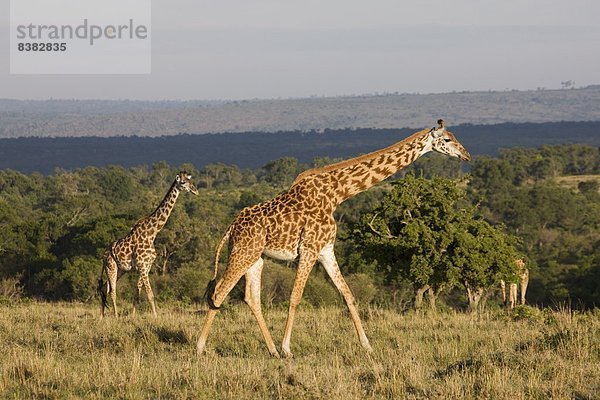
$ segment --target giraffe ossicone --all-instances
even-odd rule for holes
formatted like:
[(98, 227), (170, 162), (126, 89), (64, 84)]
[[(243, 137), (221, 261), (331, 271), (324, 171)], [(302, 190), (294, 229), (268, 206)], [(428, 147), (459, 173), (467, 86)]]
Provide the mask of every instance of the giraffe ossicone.
[[(292, 357), (290, 345), (295, 313), (309, 275), (315, 263), (319, 261), (345, 300), (360, 343), (367, 350), (372, 349), (363, 328), (354, 297), (340, 271), (334, 252), (336, 225), (333, 214), (339, 204), (389, 177), (427, 152), (435, 151), (469, 161), (470, 155), (446, 128), (443, 120), (439, 120), (437, 127), (422, 130), (401, 141), (378, 151), (337, 163), (303, 172), (295, 180), (289, 190), (271, 200), (243, 209), (229, 227), (217, 247), (214, 262), (214, 275), (207, 288), (207, 300), (210, 307), (197, 343), (197, 355), (203, 352), (210, 329), (218, 308), (242, 276), (246, 277), (245, 300), (256, 318), (269, 352), (279, 358), (279, 353), (272, 339), (261, 310), (260, 292), (263, 255), (286, 260), (298, 258), (298, 268), (291, 295), (287, 320), (281, 349), (286, 357)], [(217, 283), (218, 262), (221, 249), (228, 241), (230, 251), (227, 266), (221, 278)]]
[[(101, 316), (104, 317), (105, 310), (108, 306), (106, 295), (110, 294), (115, 315), (118, 317), (118, 311), (116, 303), (116, 286), (119, 270), (124, 271), (137, 270), (140, 275), (137, 286), (136, 306), (139, 301), (142, 288), (144, 288), (151, 306), (153, 314), (157, 315), (152, 288), (149, 279), (149, 273), (156, 256), (156, 251), (154, 247), (154, 241), (157, 235), (166, 223), (175, 205), (181, 190), (198, 195), (198, 190), (191, 181), (192, 177), (185, 171), (181, 171), (176, 177), (170, 188), (156, 210), (148, 216), (139, 220), (126, 236), (111, 243), (103, 255), (103, 268), (97, 285), (101, 296)], [(107, 283), (103, 281), (103, 273), (107, 273)]]

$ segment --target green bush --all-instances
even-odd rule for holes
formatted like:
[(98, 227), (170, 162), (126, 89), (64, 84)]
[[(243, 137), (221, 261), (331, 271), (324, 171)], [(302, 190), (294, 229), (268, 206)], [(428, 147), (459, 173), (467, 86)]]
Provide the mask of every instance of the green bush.
[(510, 311), (509, 315), (512, 320), (517, 321), (528, 321), (538, 323), (544, 321), (545, 317), (542, 311), (538, 308), (525, 305), (519, 305)]
[(204, 299), (205, 288), (212, 275), (212, 271), (205, 267), (196, 265), (184, 264), (179, 268), (170, 276), (157, 276), (155, 280), (156, 284), (156, 295), (159, 300), (173, 300), (196, 303), (202, 303)]

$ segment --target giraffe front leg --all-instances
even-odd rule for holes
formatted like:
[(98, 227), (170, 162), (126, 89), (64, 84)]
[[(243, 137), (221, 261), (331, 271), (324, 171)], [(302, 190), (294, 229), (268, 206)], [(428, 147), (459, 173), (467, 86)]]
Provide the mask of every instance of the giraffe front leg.
[(141, 298), (141, 294), (142, 290), (144, 287), (144, 282), (142, 276), (138, 279), (137, 287), (137, 291), (134, 298), (134, 302), (133, 306), (132, 315), (136, 315), (137, 311)]
[(521, 275), (521, 294), (520, 292), (521, 305), (525, 305), (526, 303), (526, 293), (528, 285), (529, 279), (529, 271), (530, 270), (526, 269), (525, 270)]
[(504, 280), (500, 280), (500, 287), (502, 299), (502, 303), (505, 304), (506, 304), (507, 300), (506, 291), (506, 284)]
[(117, 284), (118, 268), (114, 268), (107, 271), (109, 283), (109, 288), (112, 302), (113, 306), (114, 312), (115, 317), (119, 317), (116, 300), (117, 298), (117, 291), (116, 293)]
[(517, 299), (517, 284), (515, 283), (509, 283), (509, 294), (508, 305), (510, 310), (511, 310), (515, 307)]
[(140, 279), (142, 282), (144, 287), (150, 304), (152, 309), (153, 316), (156, 317), (157, 313), (154, 300), (154, 296), (150, 283), (148, 273), (149, 267), (148, 270), (144, 271), (141, 275)]
[(323, 248), (318, 259), (325, 269), (338, 290), (344, 298), (348, 308), (359, 339), (362, 346), (368, 351), (372, 351), (369, 341), (365, 333), (356, 305), (355, 298), (342, 275), (335, 256), (333, 244), (329, 244)]
[(310, 273), (317, 259), (317, 252), (304, 249), (300, 253), (300, 258), (298, 268), (291, 295), (287, 321), (286, 323), (284, 335), (282, 343), (282, 350), (285, 357), (289, 358), (293, 357), (290, 347), (292, 330), (295, 317), (296, 308), (300, 303), (305, 286)]

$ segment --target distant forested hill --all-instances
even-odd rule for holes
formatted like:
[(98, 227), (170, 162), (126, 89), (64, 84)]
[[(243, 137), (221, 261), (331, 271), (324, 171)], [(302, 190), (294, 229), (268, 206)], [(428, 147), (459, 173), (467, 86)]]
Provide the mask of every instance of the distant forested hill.
[[(295, 131), (271, 133), (257, 132), (231, 133), (204, 135), (182, 135), (155, 137), (120, 137), (34, 138), (0, 139), (0, 169), (12, 169), (27, 173), (36, 171), (46, 174), (52, 172), (55, 168), (72, 169), (89, 166), (121, 165), (126, 167), (165, 161), (172, 165), (191, 163), (200, 168), (210, 163), (234, 164), (242, 168), (257, 168), (272, 160), (287, 156), (297, 157), (301, 162), (309, 162), (316, 157), (350, 157), (384, 147), (402, 139), (413, 133), (415, 129), (346, 129), (305, 132)], [(461, 125), (449, 127), (473, 155), (495, 154), (499, 148), (522, 147), (539, 147), (545, 144), (578, 143), (600, 146), (600, 122), (556, 122), (552, 123), (507, 123), (491, 125)]]
[(66, 137), (153, 136), (239, 132), (307, 131), (327, 129), (372, 128), (387, 129), (401, 127), (420, 128), (434, 124), (438, 118), (443, 118), (450, 124), (485, 124), (572, 121), (600, 121), (600, 84), (577, 89), (488, 92), (466, 92), (427, 94), (394, 94), (293, 99), (227, 101), (160, 101), (152, 102), (136, 101), (62, 100), (24, 101), (0, 99), (0, 138), (25, 137)]

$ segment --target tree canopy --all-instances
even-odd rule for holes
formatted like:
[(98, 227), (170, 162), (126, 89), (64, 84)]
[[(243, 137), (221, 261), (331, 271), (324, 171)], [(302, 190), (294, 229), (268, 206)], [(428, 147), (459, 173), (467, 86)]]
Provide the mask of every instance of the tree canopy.
[[(487, 288), (498, 283), (500, 278), (515, 280), (514, 262), (518, 256), (515, 239), (499, 228), (491, 225), (476, 214), (476, 210), (468, 201), (465, 188), (460, 186), (464, 182), (438, 177), (427, 179), (409, 174), (393, 184), (392, 188), (377, 207), (363, 216), (354, 231), (354, 241), (366, 258), (376, 261), (380, 272), (385, 276), (385, 281), (391, 285), (404, 281), (412, 282), (418, 297), (425, 290), (431, 288), (435, 291), (453, 287)], [(415, 304), (421, 303), (417, 296)]]

